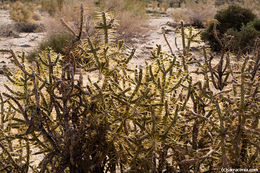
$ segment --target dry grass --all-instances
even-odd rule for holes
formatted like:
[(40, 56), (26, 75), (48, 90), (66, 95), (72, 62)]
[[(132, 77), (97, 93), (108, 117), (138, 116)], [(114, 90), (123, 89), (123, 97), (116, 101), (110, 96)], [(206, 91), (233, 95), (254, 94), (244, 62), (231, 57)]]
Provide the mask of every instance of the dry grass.
[(42, 24), (28, 23), (15, 23), (14, 26), (15, 30), (18, 32), (32, 33), (35, 32), (33, 33), (38, 32), (43, 32), (45, 29), (43, 25)]
[(15, 21), (15, 22), (22, 23), (34, 23), (34, 19), (36, 18), (35, 8), (34, 4), (30, 3), (25, 3), (27, 4), (22, 3), (19, 1), (16, 2), (10, 5), (9, 11), (11, 19)]
[(3, 37), (19, 37), (18, 33), (16, 33), (14, 26), (11, 24), (7, 24), (9, 25), (0, 25), (0, 36)]
[(9, 11), (10, 17), (12, 20), (16, 22), (12, 27), (10, 30), (11, 31), (13, 30), (17, 32), (28, 32), (26, 33), (35, 32), (42, 32), (44, 29), (43, 25), (36, 23), (37, 20), (38, 22), (41, 18), (41, 16), (37, 13), (35, 11), (37, 6), (33, 3), (22, 3), (21, 1), (17, 1), (13, 3), (9, 3), (8, 9)]
[(114, 12), (115, 17), (118, 21), (119, 25), (118, 27), (118, 31), (120, 35), (120, 37), (128, 41), (130, 41), (133, 37), (142, 35), (146, 30), (144, 27), (147, 23), (146, 8), (146, 4), (140, 1), (136, 0), (110, 0), (108, 1), (104, 0), (103, 3), (103, 8), (106, 10), (110, 11), (110, 10)]
[(158, 2), (154, 1), (153, 1), (149, 3), (149, 7), (153, 9), (156, 9), (158, 6)]
[(174, 19), (175, 22), (186, 21), (184, 22), (189, 22), (190, 20), (188, 13), (188, 10), (185, 8), (177, 8), (173, 10), (172, 14), (171, 14)]
[[(93, 25), (95, 22), (95, 17), (96, 11), (100, 11), (100, 9), (106, 11), (113, 11), (114, 16), (118, 23), (118, 27), (117, 29), (120, 36), (119, 38), (128, 41), (130, 41), (133, 37), (141, 35), (146, 31), (143, 26), (145, 25), (147, 20), (146, 13), (146, 4), (137, 0), (101, 0), (99, 6), (95, 5), (96, 0), (86, 0), (84, 2), (85, 20), (86, 18), (85, 25), (86, 29), (90, 34), (94, 32)], [(79, 23), (79, 19), (78, 16), (80, 12), (80, 0), (74, 0), (72, 1), (65, 1), (59, 10), (56, 10), (51, 19), (45, 19), (44, 22), (47, 26), (47, 29), (51, 34), (59, 32), (63, 30), (59, 21), (61, 17), (68, 23), (76, 30)], [(45, 7), (47, 4), (48, 0), (45, 0)], [(56, 0), (52, 3), (55, 4)], [(52, 6), (49, 4), (50, 8)]]
[(41, 10), (46, 11), (52, 16), (54, 16), (58, 9), (58, 5), (57, 0), (41, 0), (40, 2)]
[[(41, 18), (33, 11), (37, 8), (42, 12), (47, 12), (51, 17), (47, 19), (44, 16), (42, 20), (46, 27), (48, 32), (52, 34), (55, 33), (63, 32), (63, 28), (60, 23), (60, 18), (62, 18), (68, 23), (76, 30), (79, 22), (78, 16), (80, 12), (80, 5), (82, 1), (84, 3), (85, 19), (86, 19), (85, 24), (88, 30), (94, 30), (92, 24), (95, 17), (96, 11), (104, 10), (113, 12), (116, 20), (118, 21), (118, 30), (120, 37), (120, 39), (124, 39), (130, 41), (133, 37), (142, 35), (146, 31), (143, 26), (145, 25), (147, 20), (146, 13), (146, 4), (144, 1), (136, 0), (99, 0), (100, 4), (96, 4), (97, 0), (41, 0), (37, 1), (35, 0), (28, 3), (24, 4), (20, 2), (11, 3), (10, 13), (13, 20), (20, 23), (33, 23)], [(168, 7), (166, 3), (161, 7), (166, 10)]]
[(252, 10), (253, 13), (257, 15), (257, 17), (260, 17), (260, 1), (258, 0), (247, 0), (239, 2), (236, 3), (242, 7)]
[[(80, 12), (80, 0), (75, 0), (73, 1), (68, 1), (64, 2), (60, 10), (56, 11), (54, 15), (51, 17), (47, 17), (43, 19), (43, 21), (46, 27), (46, 30), (49, 36), (55, 34), (62, 33), (66, 32), (63, 25), (61, 24), (60, 20), (61, 18), (65, 20), (74, 30), (77, 30), (79, 25), (80, 20), (78, 16), (79, 16)], [(93, 4), (94, 4), (92, 0), (85, 0), (83, 6), (85, 13), (84, 12), (85, 23), (84, 21), (85, 30), (83, 31), (83, 34), (87, 32), (84, 32), (84, 31), (88, 30), (93, 30), (94, 26), (94, 25), (88, 23), (93, 23), (94, 17), (93, 19), (94, 14), (97, 9)]]
[(196, 3), (192, 0), (187, 0), (186, 3), (184, 3), (182, 4), (180, 9), (176, 9), (172, 14), (174, 20), (178, 21), (182, 20), (188, 23), (199, 26), (205, 26), (208, 21), (214, 18), (214, 14), (215, 15), (217, 11), (217, 7), (215, 7), (215, 1), (213, 0), (202, 0), (197, 2), (199, 3)]
[(0, 2), (0, 9), (8, 10), (10, 8), (10, 4), (9, 3), (4, 1), (5, 2)]
[(169, 7), (169, 2), (163, 2), (160, 6), (160, 10), (164, 11), (165, 13)]

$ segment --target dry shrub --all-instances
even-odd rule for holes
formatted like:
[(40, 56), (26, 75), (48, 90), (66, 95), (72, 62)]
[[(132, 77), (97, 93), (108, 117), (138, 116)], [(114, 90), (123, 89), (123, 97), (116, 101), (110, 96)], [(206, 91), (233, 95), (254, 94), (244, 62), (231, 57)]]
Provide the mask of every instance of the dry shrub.
[(149, 3), (149, 7), (153, 8), (151, 9), (156, 9), (158, 6), (158, 2), (153, 1)]
[(35, 21), (37, 21), (41, 20), (41, 15), (37, 14), (39, 13), (35, 13), (32, 15), (32, 19)]
[(10, 8), (10, 4), (4, 1), (2, 2), (0, 2), (0, 9), (8, 10)]
[(165, 13), (169, 7), (169, 3), (167, 2), (163, 2), (160, 6), (160, 10), (164, 11)]
[(41, 0), (40, 2), (41, 8), (43, 11), (47, 11), (51, 16), (55, 15), (55, 14), (57, 11), (58, 5), (56, 0)]
[(26, 23), (18, 23), (14, 24), (14, 27), (17, 32), (23, 32), (27, 33), (38, 32), (43, 32), (44, 30), (44, 26), (42, 24)]
[(118, 27), (118, 31), (122, 38), (123, 38), (128, 41), (133, 37), (137, 35), (140, 35), (145, 32), (145, 30), (143, 26), (145, 26), (147, 17), (146, 16), (145, 3), (137, 0), (113, 0), (107, 1), (103, 0), (102, 4), (104, 9), (113, 11), (115, 15), (115, 17), (118, 21), (119, 25)]
[(187, 3), (183, 3), (181, 7), (181, 9), (175, 10), (178, 12), (172, 14), (174, 19), (178, 21), (180, 18), (186, 22), (199, 27), (203, 27), (210, 19), (213, 19), (217, 11), (217, 9), (215, 6), (215, 1), (213, 0), (202, 0), (197, 3), (196, 2), (192, 0), (189, 0), (185, 2)]
[[(57, 33), (63, 33), (64, 31), (64, 27), (61, 23), (60, 21), (61, 17), (63, 19), (73, 27), (73, 29), (78, 29), (79, 19), (78, 15), (80, 14), (80, 8), (81, 0), (72, 0), (74, 1), (69, 1), (63, 2), (63, 3), (60, 10), (56, 11), (55, 12), (51, 17), (47, 17), (43, 19), (42, 19), (48, 33), (50, 35)], [(84, 13), (84, 18), (85, 16), (86, 20), (84, 23), (85, 27), (87, 26), (93, 28), (94, 25), (87, 25), (87, 24), (92, 22), (93, 18), (90, 18), (90, 16), (94, 16), (95, 10), (96, 12), (96, 8), (94, 5), (93, 0), (86, 0), (84, 4), (83, 3)]]
[[(56, 16), (58, 19), (62, 18), (66, 21), (70, 23), (71, 21), (73, 25), (78, 25), (80, 21), (79, 17), (80, 11), (81, 0), (76, 0), (72, 1), (69, 1), (63, 4), (63, 5), (61, 9), (56, 15)], [(89, 16), (94, 16), (94, 14), (97, 9), (94, 5), (93, 0), (86, 0), (84, 4), (83, 3), (84, 13), (84, 17), (88, 19), (89, 19)]]
[[(111, 0), (107, 1), (107, 0), (100, 1), (99, 6), (95, 6), (96, 1), (92, 0), (87, 0), (87, 2), (83, 5), (85, 13), (84, 15), (87, 19), (85, 22), (85, 27), (89, 34), (93, 33), (94, 29), (93, 27), (95, 22), (95, 18), (96, 12), (100, 8), (113, 12), (115, 17), (118, 22), (118, 32), (120, 36), (119, 39), (124, 39), (128, 41), (133, 37), (142, 34), (145, 30), (143, 26), (146, 22), (146, 18), (145, 3), (137, 0)], [(79, 23), (79, 19), (78, 16), (80, 12), (80, 0), (75, 0), (73, 1), (67, 1), (63, 3), (62, 7), (58, 12), (57, 10), (51, 19), (45, 19), (45, 23), (47, 26), (47, 31), (51, 33), (56, 32), (56, 33), (64, 30), (62, 26), (59, 21), (61, 17), (68, 23), (76, 29)]]
[(18, 33), (16, 33), (14, 26), (11, 24), (7, 24), (9, 25), (0, 25), (0, 36), (3, 37), (19, 37)]
[(46, 30), (45, 29), (43, 25), (41, 24), (24, 23), (13, 23), (15, 24), (1, 25), (0, 28), (0, 36), (7, 37), (19, 37), (19, 32), (26, 33), (38, 32), (42, 32)]
[(189, 22), (189, 16), (186, 14), (188, 14), (188, 10), (184, 8), (177, 8), (173, 10), (172, 15), (175, 21), (178, 22), (182, 21)]
[(44, 30), (44, 26), (41, 24), (36, 23), (36, 21), (40, 20), (41, 16), (37, 13), (35, 12), (36, 8), (36, 5), (33, 3), (22, 3), (21, 1), (17, 1), (13, 3), (9, 3), (9, 11), (11, 19), (15, 21), (16, 23), (11, 26), (8, 30), (9, 30), (8, 33), (9, 35), (9, 31), (12, 32), (14, 31), (19, 32), (24, 32), (28, 33), (33, 32), (41, 32)]
[(62, 32), (64, 29), (60, 22), (55, 18), (47, 17), (45, 18), (43, 18), (42, 21), (44, 23), (46, 31), (48, 35), (52, 35), (53, 34)]
[[(144, 1), (134, 0), (85, 0), (83, 5), (85, 13), (84, 15), (87, 19), (84, 24), (86, 29), (88, 30), (90, 34), (94, 32), (93, 29), (95, 18), (96, 12), (101, 8), (114, 13), (115, 18), (118, 22), (118, 32), (120, 35), (119, 39), (124, 39), (130, 41), (131, 38), (137, 35), (142, 35), (145, 30), (143, 26), (146, 22), (146, 4)], [(48, 32), (52, 34), (58, 32), (63, 31), (63, 27), (60, 23), (60, 18), (64, 18), (63, 19), (77, 30), (79, 25), (79, 20), (78, 16), (80, 12), (80, 5), (83, 0), (72, 0), (68, 1), (60, 0), (41, 0), (39, 4), (41, 9), (42, 10), (48, 12), (52, 18), (43, 19), (46, 26)]]
[(35, 7), (32, 3), (28, 3), (24, 4), (19, 1), (18, 1), (10, 5), (9, 11), (11, 19), (15, 21), (15, 22), (24, 23), (34, 23), (34, 21), (33, 17), (35, 14)]
[(259, 17), (260, 17), (260, 1), (258, 0), (244, 0), (246, 1), (237, 2), (238, 5), (245, 8), (249, 9), (255, 14)]
[(123, 12), (119, 15), (117, 17), (119, 25), (118, 26), (118, 31), (120, 35), (119, 38), (124, 39), (128, 41), (130, 41), (130, 39), (136, 36), (142, 35), (143, 34), (145, 30), (143, 26), (144, 26), (144, 22), (142, 19), (138, 19), (138, 16), (137, 18), (133, 17), (133, 16), (132, 12), (128, 11), (124, 11), (126, 12)]

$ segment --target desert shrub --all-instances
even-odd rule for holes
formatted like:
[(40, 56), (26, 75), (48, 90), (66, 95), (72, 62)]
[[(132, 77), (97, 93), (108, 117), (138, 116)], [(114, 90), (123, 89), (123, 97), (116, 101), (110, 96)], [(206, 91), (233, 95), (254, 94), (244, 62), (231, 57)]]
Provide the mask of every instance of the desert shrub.
[(41, 24), (25, 23), (15, 23), (14, 25), (14, 29), (18, 32), (32, 33), (33, 32), (43, 32), (44, 30), (44, 26)]
[(34, 22), (33, 17), (35, 14), (34, 10), (36, 9), (32, 3), (25, 3), (27, 4), (22, 3), (19, 1), (16, 2), (11, 4), (9, 11), (11, 19), (15, 21), (15, 22), (22, 23), (32, 23)]
[(0, 25), (0, 36), (5, 37), (19, 37), (19, 35), (16, 31), (14, 27), (14, 25), (10, 24), (6, 25)]
[(34, 13), (32, 16), (32, 18), (34, 21), (38, 21), (42, 18), (41, 17), (38, 13)]
[(41, 52), (42, 51), (49, 47), (57, 53), (59, 53), (64, 54), (64, 50), (69, 43), (72, 39), (72, 38), (71, 34), (65, 33), (60, 33), (58, 34), (50, 35), (46, 40), (39, 44), (39, 48)]
[(40, 3), (41, 5), (41, 9), (48, 12), (51, 16), (54, 16), (56, 12), (62, 8), (63, 2), (64, 1), (56, 0), (41, 0)]
[(172, 14), (174, 20), (179, 21), (181, 15), (181, 20), (183, 20), (187, 23), (189, 23), (193, 25), (194, 26), (200, 27), (204, 27), (207, 22), (211, 19), (213, 19), (215, 14), (216, 14), (217, 9), (215, 6), (215, 5), (214, 1), (210, 0), (206, 0), (198, 1), (197, 3), (193, 0), (189, 0), (182, 4), (180, 9), (178, 8), (173, 11)]
[(112, 0), (108, 1), (105, 0), (101, 1), (101, 8), (107, 10), (113, 11), (114, 13), (115, 19), (117, 19), (119, 24), (117, 30), (121, 37), (119, 38), (122, 38), (127, 41), (128, 41), (132, 38), (137, 35), (140, 35), (146, 31), (144, 27), (146, 23), (147, 19), (146, 12), (146, 3), (141, 1), (135, 0)]
[[(1, 50), (11, 54), (15, 69), (5, 69), (5, 74), (11, 84), (5, 86), (8, 91), (0, 95), (1, 106), (0, 117), (0, 147), (2, 151), (0, 155), (1, 162), (0, 169), (7, 172), (70, 172), (74, 173), (113, 172), (119, 171), (126, 172), (218, 172), (223, 168), (256, 168), (259, 164), (259, 115), (259, 96), (258, 92), (260, 56), (242, 56), (241, 63), (224, 53), (218, 60), (216, 69), (212, 63), (213, 55), (203, 48), (205, 62), (192, 62), (189, 54), (179, 52), (179, 56), (163, 53), (162, 48), (158, 45), (151, 55), (153, 60), (139, 68), (134, 69), (128, 65), (134, 54), (134, 50), (126, 49), (121, 41), (116, 45), (111, 39), (109, 30), (114, 27), (113, 20), (101, 13), (98, 27), (101, 41), (96, 42), (96, 37), (89, 37), (80, 41), (81, 31), (75, 35), (76, 43), (66, 56), (62, 56), (50, 50), (42, 52), (33, 64), (28, 63), (23, 55), (17, 56), (11, 50)], [(88, 63), (77, 66), (80, 59), (89, 59)], [(190, 71), (189, 67), (198, 63), (198, 71)], [(234, 74), (232, 70), (234, 63), (239, 64)], [(38, 165), (35, 161), (35, 155), (40, 155)], [(197, 75), (205, 80), (195, 80), (194, 75)], [(75, 72), (79, 68), (79, 74)]]
[[(119, 24), (118, 27), (118, 33), (122, 36), (118, 39), (123, 38), (127, 41), (129, 41), (134, 37), (142, 34), (147, 30), (143, 27), (146, 23), (147, 19), (146, 14), (146, 2), (138, 0), (108, 0), (110, 1), (104, 0), (86, 0), (84, 6), (85, 15), (89, 17), (86, 22), (93, 23), (97, 11), (101, 9), (106, 10), (112, 11), (115, 17)], [(82, 1), (80, 0), (67, 1), (61, 0), (41, 0), (40, 2), (41, 10), (46, 11), (56, 20), (59, 21), (61, 17), (67, 22), (75, 25), (74, 27), (75, 29), (79, 22), (78, 18), (78, 14), (80, 13), (80, 5)], [(60, 29), (60, 25), (59, 27), (53, 27), (59, 29)], [(90, 24), (88, 27), (93, 28)], [(51, 28), (52, 31), (56, 29)], [(48, 23), (45, 24), (48, 25)]]
[(240, 30), (243, 24), (245, 25), (249, 22), (255, 19), (256, 15), (249, 10), (250, 9), (243, 8), (237, 5), (230, 5), (228, 8), (218, 11), (216, 15), (215, 14), (215, 19), (220, 23), (217, 27), (220, 33), (225, 33), (228, 29), (232, 28), (238, 30)]
[(253, 13), (257, 15), (257, 17), (260, 17), (260, 1), (258, 0), (247, 0), (243, 1), (239, 1), (235, 2), (235, 3), (244, 8), (250, 9)]
[(235, 30), (233, 29), (229, 29), (226, 33), (226, 34), (231, 36), (230, 42), (227, 44), (230, 46), (228, 46), (231, 51), (238, 52), (243, 52), (252, 50), (252, 47), (253, 49), (255, 45), (258, 38), (259, 40), (260, 36), (260, 19), (255, 19), (254, 21), (250, 22), (246, 25), (244, 25), (242, 26), (240, 31)]
[(260, 31), (260, 18), (258, 18), (248, 24), (249, 27), (253, 27), (255, 30)]
[(174, 21), (178, 22), (183, 21), (187, 23), (189, 23), (190, 18), (189, 17), (187, 14), (189, 12), (187, 12), (188, 10), (184, 8), (175, 8), (171, 14), (174, 20)]
[(72, 35), (67, 33), (57, 33), (50, 35), (44, 40), (40, 43), (39, 44), (37, 49), (33, 51), (28, 55), (28, 59), (31, 61), (35, 60), (39, 53), (49, 48), (53, 50), (57, 53), (61, 54), (65, 54), (64, 50), (66, 49), (66, 48), (70, 43), (72, 39)]
[[(227, 31), (227, 30), (232, 29), (237, 31), (241, 31), (242, 26), (255, 19), (256, 15), (253, 13), (248, 9), (243, 8), (237, 5), (230, 5), (228, 8), (218, 11), (216, 15), (215, 14), (215, 18), (218, 22), (216, 26), (216, 34), (217, 32), (219, 38), (222, 39)], [(222, 48), (220, 44), (215, 37), (214, 30), (214, 23), (212, 23), (207, 29), (206, 31), (202, 33), (202, 39), (209, 42), (210, 46), (211, 47), (213, 51), (218, 51), (222, 49)]]

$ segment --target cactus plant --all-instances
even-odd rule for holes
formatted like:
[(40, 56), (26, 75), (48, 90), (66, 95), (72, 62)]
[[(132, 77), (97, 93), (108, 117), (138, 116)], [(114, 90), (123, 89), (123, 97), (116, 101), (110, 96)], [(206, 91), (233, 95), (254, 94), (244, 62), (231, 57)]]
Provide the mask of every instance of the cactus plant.
[[(212, 68), (210, 53), (204, 48), (205, 62), (200, 62), (191, 62), (187, 57), (187, 47), (178, 55), (164, 53), (160, 45), (152, 54), (152, 61), (140, 67), (133, 69), (127, 65), (134, 56), (134, 50), (129, 51), (121, 41), (117, 44), (111, 41), (110, 31), (113, 27), (113, 20), (105, 13), (100, 13), (100, 24), (97, 28), (103, 33), (97, 42), (92, 36), (84, 40), (80, 36), (81, 31), (77, 32), (70, 29), (75, 38), (63, 57), (50, 49), (44, 51), (30, 65), (24, 55), (18, 56), (11, 50), (0, 50), (9, 54), (15, 69), (5, 69), (5, 74), (11, 84), (6, 86), (7, 92), (1, 94), (1, 131), (0, 144), (1, 152), (0, 170), (8, 172), (70, 172), (74, 173), (97, 172), (206, 172), (218, 172), (221, 168), (236, 167), (245, 167), (256, 168), (259, 164), (259, 127), (259, 95), (258, 91), (259, 83), (259, 50), (254, 57), (243, 55), (240, 62), (242, 67), (234, 68), (234, 57), (230, 56), (224, 52), (218, 63), (217, 69)], [(193, 63), (198, 65), (198, 71), (192, 72), (188, 67)], [(195, 80), (193, 75), (201, 75), (206, 81)], [(40, 162), (35, 162), (34, 155), (40, 155)]]

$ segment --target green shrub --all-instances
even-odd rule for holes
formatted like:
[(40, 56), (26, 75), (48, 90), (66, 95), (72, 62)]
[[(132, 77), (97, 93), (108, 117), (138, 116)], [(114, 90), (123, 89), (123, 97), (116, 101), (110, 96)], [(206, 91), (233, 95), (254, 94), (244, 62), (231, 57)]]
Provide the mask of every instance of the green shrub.
[(45, 40), (39, 44), (38, 48), (29, 54), (28, 58), (30, 61), (34, 60), (37, 55), (38, 54), (42, 51), (46, 50), (47, 48), (51, 48), (53, 50), (57, 53), (63, 54), (65, 53), (64, 50), (68, 44), (69, 44), (72, 39), (72, 36), (70, 34), (66, 33), (56, 33), (58, 34), (53, 34), (51, 35)]
[[(216, 28), (218, 35), (219, 38), (222, 39), (227, 31), (230, 30), (240, 31), (242, 26), (255, 19), (256, 15), (254, 14), (248, 9), (243, 8), (237, 5), (230, 5), (228, 8), (218, 11), (214, 18), (218, 21)], [(222, 49), (221, 45), (219, 44), (214, 35), (213, 26), (215, 25), (212, 23), (207, 29), (206, 31), (202, 33), (202, 39), (205, 41), (209, 41), (209, 43), (213, 51), (218, 51)]]
[(49, 37), (45, 42), (44, 40), (41, 44), (40, 42), (39, 48), (41, 51), (46, 49), (48, 47), (52, 48), (56, 53), (59, 53), (64, 54), (64, 49), (72, 39), (72, 38), (71, 34), (65, 33), (57, 33), (59, 34), (54, 34), (49, 36)]
[(249, 23), (249, 25), (251, 25), (258, 31), (260, 31), (260, 18), (255, 19), (254, 21)]
[(215, 15), (215, 19), (217, 19), (220, 24), (217, 27), (220, 32), (221, 33), (225, 33), (228, 29), (233, 28), (239, 30), (243, 26), (241, 25), (246, 24), (251, 21), (255, 19), (256, 15), (252, 13), (249, 9), (243, 8), (237, 5), (230, 5), (227, 9), (223, 9), (216, 13), (218, 14)]
[(231, 51), (236, 52), (243, 52), (250, 51), (255, 45), (255, 43), (256, 39), (260, 37), (260, 28), (259, 30), (260, 19), (255, 19), (254, 21), (250, 22), (246, 25), (244, 25), (242, 26), (240, 31), (234, 30), (235, 29), (230, 29), (225, 33), (228, 35), (232, 36), (230, 42), (228, 43), (228, 47)]

